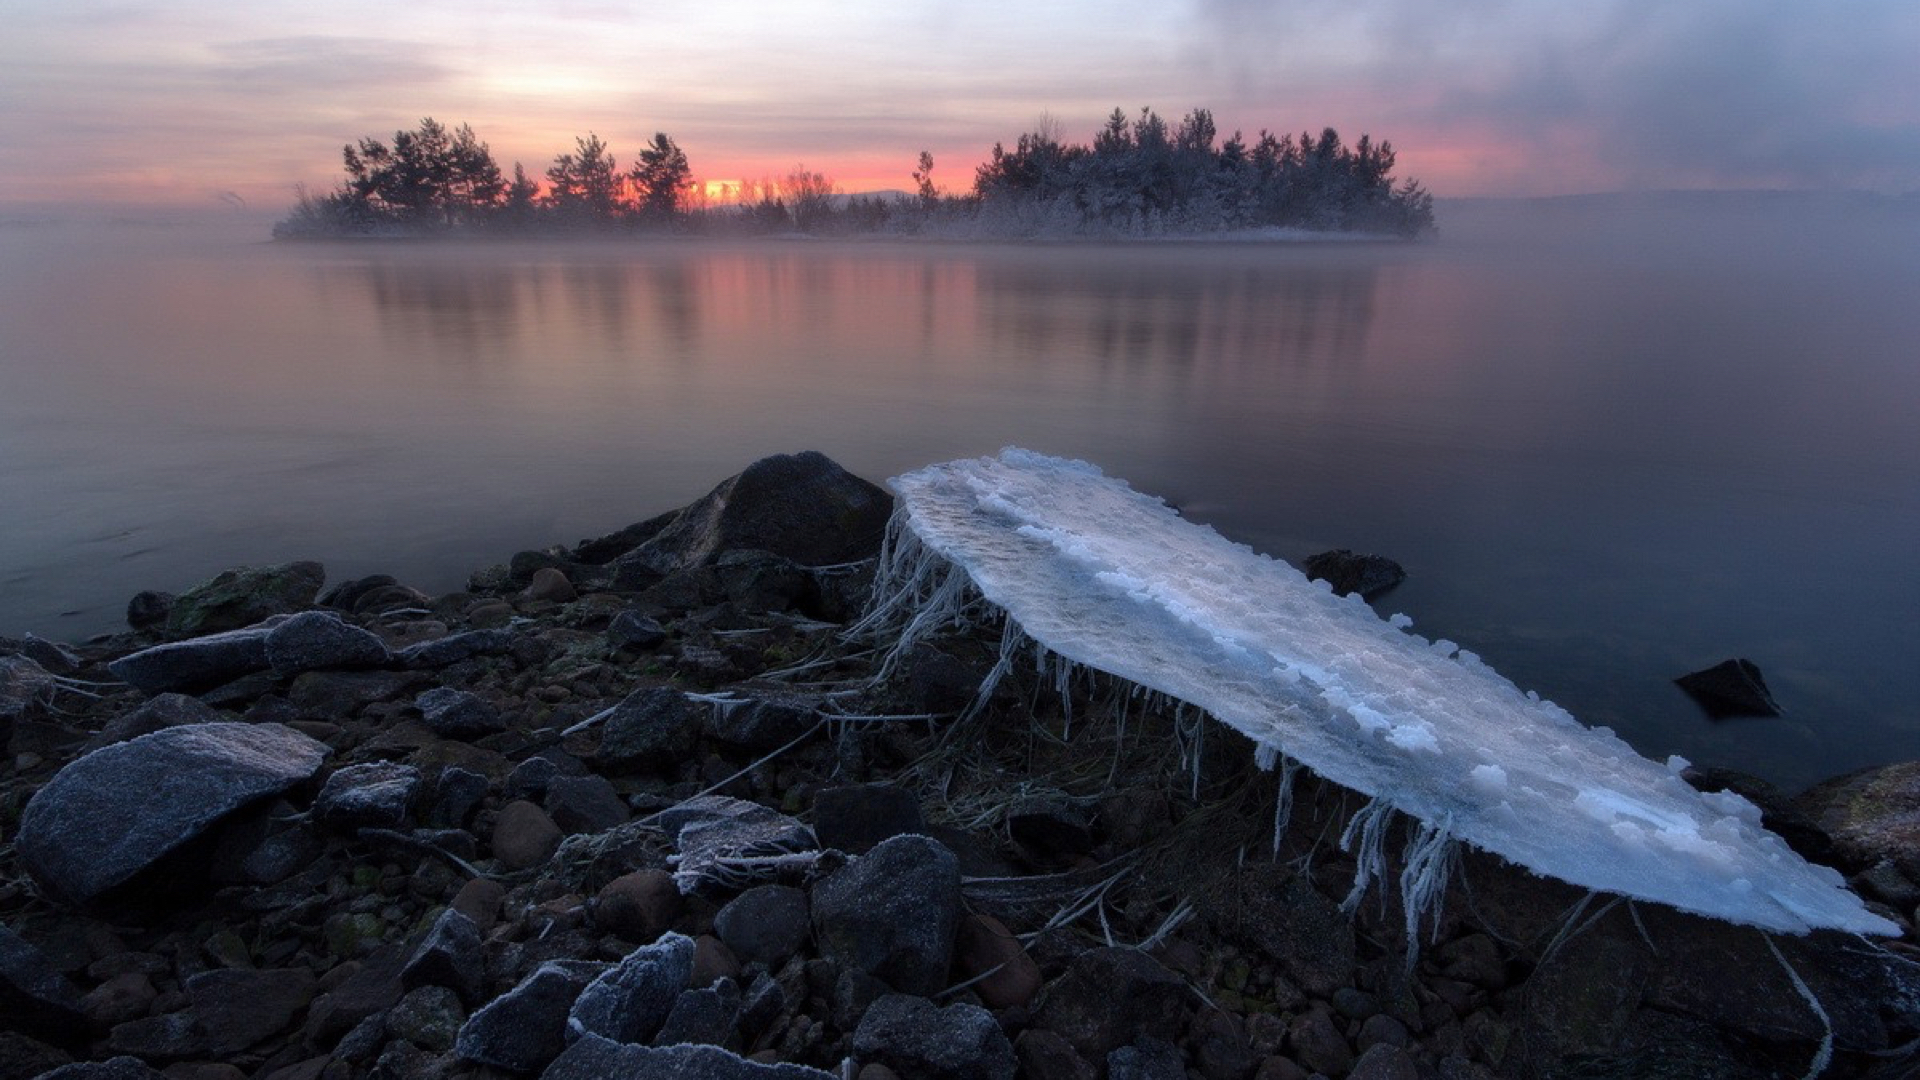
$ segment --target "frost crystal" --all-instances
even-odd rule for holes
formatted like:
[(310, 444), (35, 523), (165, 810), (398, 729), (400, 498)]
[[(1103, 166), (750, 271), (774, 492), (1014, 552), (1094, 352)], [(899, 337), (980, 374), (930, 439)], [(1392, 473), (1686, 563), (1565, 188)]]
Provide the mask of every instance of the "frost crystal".
[[(1410, 633), (1405, 617), (1383, 620), (1356, 598), (1335, 596), (1293, 568), (1221, 537), (1088, 464), (1007, 448), (999, 456), (929, 466), (890, 481), (900, 501), (874, 615), (903, 622), (911, 639), (967, 615), (980, 598), (1007, 614), (1009, 643), (1022, 634), (1055, 654), (1195, 706), (1253, 739), (1263, 763), (1282, 756), (1424, 824), (1402, 883), (1411, 891), (1431, 892), (1455, 839), (1576, 885), (1664, 903), (1686, 911), (1792, 934), (1825, 927), (1880, 935), (1898, 932), (1844, 888), (1839, 873), (1801, 860), (1738, 799), (1703, 797), (1667, 768), (1512, 683), (1450, 641), (1428, 642)], [(1370, 816), (1359, 827), (1362, 879), (1381, 875), (1366, 838), (1379, 824)]]

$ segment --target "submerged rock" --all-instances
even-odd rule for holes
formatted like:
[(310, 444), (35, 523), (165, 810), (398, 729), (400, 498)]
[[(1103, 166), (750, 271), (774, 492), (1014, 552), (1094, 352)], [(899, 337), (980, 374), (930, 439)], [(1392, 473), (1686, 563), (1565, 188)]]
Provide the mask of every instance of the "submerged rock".
[(271, 616), (303, 610), (312, 605), (326, 577), (323, 565), (313, 561), (300, 561), (263, 567), (243, 567), (226, 570), (180, 595), (171, 606), (164, 625), (170, 634), (185, 636), (201, 635), (251, 626)]
[(66, 766), (28, 802), (20, 822), (17, 845), (23, 865), (46, 892), (69, 903), (84, 904), (136, 876), (231, 812), (312, 778), (329, 752), (327, 746), (278, 724), (222, 723), (173, 727), (97, 750)]
[(1737, 658), (1679, 677), (1673, 681), (1716, 717), (1747, 716), (1780, 716), (1782, 711), (1765, 684), (1758, 666), (1749, 660)]
[(1303, 568), (1309, 578), (1328, 581), (1335, 593), (1341, 595), (1356, 593), (1369, 600), (1401, 583), (1406, 577), (1405, 570), (1394, 560), (1374, 554), (1357, 554), (1344, 548), (1313, 555), (1304, 561)]

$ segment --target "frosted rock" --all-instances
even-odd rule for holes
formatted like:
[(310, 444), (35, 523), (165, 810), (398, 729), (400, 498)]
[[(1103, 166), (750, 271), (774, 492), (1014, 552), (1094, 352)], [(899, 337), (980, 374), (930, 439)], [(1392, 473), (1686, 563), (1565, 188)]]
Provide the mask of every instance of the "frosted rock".
[[(1665, 903), (1681, 910), (1793, 934), (1821, 927), (1876, 934), (1898, 932), (1845, 889), (1837, 872), (1805, 862), (1742, 807), (1704, 799), (1681, 779), (1607, 732), (1588, 729), (1559, 707), (1526, 693), (1448, 640), (1430, 644), (1286, 565), (1221, 537), (1088, 464), (1008, 448), (998, 456), (934, 465), (889, 481), (900, 501), (876, 593), (876, 616), (903, 618), (905, 645), (954, 620), (971, 589), (1008, 615), (1018, 629), (1057, 655), (1199, 707), (1256, 742), (1443, 834), (1579, 886)], [(1362, 857), (1360, 886), (1383, 868)]]

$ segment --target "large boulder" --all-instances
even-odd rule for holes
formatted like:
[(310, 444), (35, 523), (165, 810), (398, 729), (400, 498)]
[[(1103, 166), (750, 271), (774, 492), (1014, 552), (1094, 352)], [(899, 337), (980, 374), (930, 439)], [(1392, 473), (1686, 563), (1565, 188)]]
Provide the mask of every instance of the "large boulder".
[(331, 612), (309, 611), (295, 615), (277, 626), (268, 634), (265, 642), (266, 656), (275, 674), (282, 677), (290, 677), (306, 671), (380, 666), (390, 659), (389, 651), (379, 637), (360, 627), (349, 624)]
[(302, 561), (263, 567), (243, 567), (226, 570), (177, 597), (166, 617), (166, 631), (177, 636), (197, 636), (250, 626), (271, 616), (303, 610), (312, 606), (325, 578), (324, 566), (316, 561)]
[(959, 916), (960, 878), (957, 856), (938, 842), (921, 834), (890, 838), (814, 885), (810, 899), (815, 938), (822, 955), (846, 968), (876, 977), (904, 993), (929, 996), (945, 988)]
[(661, 575), (688, 568), (715, 564), (723, 552), (748, 549), (769, 552), (804, 566), (830, 565), (867, 558), (877, 552), (892, 508), (892, 497), (884, 490), (849, 473), (818, 451), (762, 458), (686, 508), (643, 543), (614, 561), (616, 572)]
[(269, 667), (266, 642), (273, 627), (262, 625), (209, 634), (187, 640), (162, 644), (124, 656), (109, 663), (108, 668), (117, 677), (148, 693), (201, 691)]
[(16, 846), (25, 868), (45, 892), (69, 903), (84, 904), (129, 881), (236, 810), (278, 794), (314, 776), (329, 751), (325, 745), (279, 724), (210, 723), (169, 728), (97, 750), (67, 765), (28, 802), (20, 822)]
[(1831, 839), (1835, 856), (1849, 869), (1860, 869), (1889, 858), (1910, 880), (1920, 880), (1920, 761), (1907, 761), (1857, 771), (1819, 783), (1796, 798), (1795, 803)]

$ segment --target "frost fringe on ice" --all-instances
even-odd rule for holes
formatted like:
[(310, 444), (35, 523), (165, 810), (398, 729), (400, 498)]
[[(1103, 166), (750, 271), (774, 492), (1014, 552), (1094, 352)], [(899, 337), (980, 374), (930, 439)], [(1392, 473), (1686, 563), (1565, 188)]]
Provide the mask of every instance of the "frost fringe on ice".
[(1359, 857), (1351, 905), (1387, 870), (1381, 846), (1394, 811), (1416, 821), (1399, 876), (1410, 939), (1424, 910), (1443, 892), (1459, 841), (1571, 883), (1772, 931), (1800, 934), (1819, 927), (1890, 936), (1897, 928), (1865, 908), (1833, 869), (1808, 863), (1760, 825), (1759, 809), (1734, 793), (1698, 793), (1676, 774), (1684, 761), (1649, 761), (1604, 728), (1589, 729), (1552, 703), (1524, 692), (1456, 643), (1413, 635), (1405, 615), (1382, 620), (1357, 596), (1340, 597), (1292, 567), (1226, 539), (1088, 464), (1008, 447), (997, 456), (933, 465), (888, 481), (899, 501), (876, 581), (874, 607), (858, 629), (897, 628), (896, 656), (931, 632), (1006, 616), (1003, 647), (980, 701), (1029, 645), (1063, 688), (1079, 664), (1197, 708), (1252, 739), (1261, 767), (1298, 764), (1372, 799), (1350, 822), (1341, 842)]

